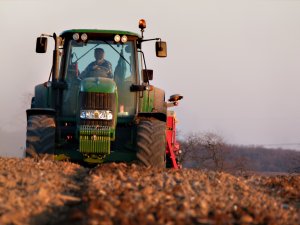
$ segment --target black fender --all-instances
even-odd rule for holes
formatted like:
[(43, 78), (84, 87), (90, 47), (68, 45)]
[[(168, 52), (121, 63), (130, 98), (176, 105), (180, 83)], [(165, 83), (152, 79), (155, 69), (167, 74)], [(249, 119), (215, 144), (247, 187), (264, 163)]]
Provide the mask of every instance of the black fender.
[(56, 111), (54, 109), (50, 108), (30, 108), (32, 109), (27, 109), (26, 111), (27, 119), (28, 121), (28, 117), (32, 115), (47, 115), (55, 117), (56, 113)]
[(157, 113), (161, 113), (166, 115), (167, 113), (167, 103), (165, 101), (165, 91), (159, 88), (155, 87), (154, 90), (154, 100), (152, 112)]
[(46, 108), (48, 104), (48, 98), (49, 92), (48, 94), (48, 89), (43, 82), (42, 84), (35, 85), (34, 96), (32, 100), (31, 108), (41, 108), (45, 107)]

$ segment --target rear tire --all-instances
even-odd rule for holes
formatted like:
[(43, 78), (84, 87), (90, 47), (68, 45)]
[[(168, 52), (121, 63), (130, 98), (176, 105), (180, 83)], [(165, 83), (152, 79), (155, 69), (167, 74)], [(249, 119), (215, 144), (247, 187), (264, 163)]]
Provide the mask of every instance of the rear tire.
[(26, 147), (26, 157), (35, 157), (40, 158), (44, 155), (48, 154), (47, 158), (54, 158), (55, 136), (55, 120), (53, 116), (47, 115), (30, 115), (28, 118), (27, 124)]
[(166, 123), (162, 121), (158, 120), (154, 118), (144, 118), (140, 120), (137, 129), (137, 158), (142, 165), (155, 167), (162, 168), (166, 167), (165, 157), (166, 147), (166, 136), (165, 131), (166, 127)]

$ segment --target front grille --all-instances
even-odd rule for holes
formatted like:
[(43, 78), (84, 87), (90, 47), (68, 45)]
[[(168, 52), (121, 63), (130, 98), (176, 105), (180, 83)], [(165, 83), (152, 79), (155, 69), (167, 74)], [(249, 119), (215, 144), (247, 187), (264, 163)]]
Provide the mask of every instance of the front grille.
[(91, 120), (81, 119), (80, 121), (80, 125), (104, 126), (113, 126), (116, 118), (116, 95), (113, 93), (106, 93), (86, 92), (80, 92), (80, 109), (86, 109), (91, 110), (96, 109), (107, 110), (111, 110), (113, 114), (113, 119), (111, 120)]

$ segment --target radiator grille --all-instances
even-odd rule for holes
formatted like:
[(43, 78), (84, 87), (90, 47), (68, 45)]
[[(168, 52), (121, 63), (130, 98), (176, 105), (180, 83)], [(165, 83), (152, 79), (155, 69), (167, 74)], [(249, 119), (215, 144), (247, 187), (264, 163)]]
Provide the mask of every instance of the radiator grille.
[(90, 110), (96, 109), (111, 110), (113, 114), (113, 119), (111, 120), (87, 120), (81, 119), (80, 121), (80, 125), (102, 126), (112, 126), (115, 124), (116, 110), (116, 95), (113, 93), (106, 93), (86, 92), (81, 92), (80, 95), (80, 109), (92, 109)]

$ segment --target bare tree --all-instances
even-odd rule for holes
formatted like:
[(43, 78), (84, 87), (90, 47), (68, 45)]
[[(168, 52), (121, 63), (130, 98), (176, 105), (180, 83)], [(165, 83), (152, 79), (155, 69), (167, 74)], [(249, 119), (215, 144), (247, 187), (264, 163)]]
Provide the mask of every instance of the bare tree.
[(224, 162), (226, 151), (226, 145), (222, 137), (216, 134), (211, 132), (205, 133), (193, 133), (188, 135), (185, 142), (182, 143), (182, 149), (183, 149), (181, 161), (186, 164), (190, 162), (197, 165), (197, 167), (202, 168), (206, 168), (213, 169), (221, 172), (224, 168)]
[(222, 137), (214, 133), (209, 132), (202, 135), (201, 140), (202, 152), (205, 154), (202, 154), (202, 162), (203, 164), (212, 165), (212, 169), (219, 171), (222, 171), (224, 168), (224, 163), (226, 151), (226, 145)]
[(186, 163), (190, 161), (193, 161), (194, 158), (197, 154), (197, 150), (200, 146), (200, 140), (198, 135), (193, 133), (191, 134), (189, 134), (184, 141), (181, 141), (181, 146), (182, 152), (179, 160), (181, 164)]

